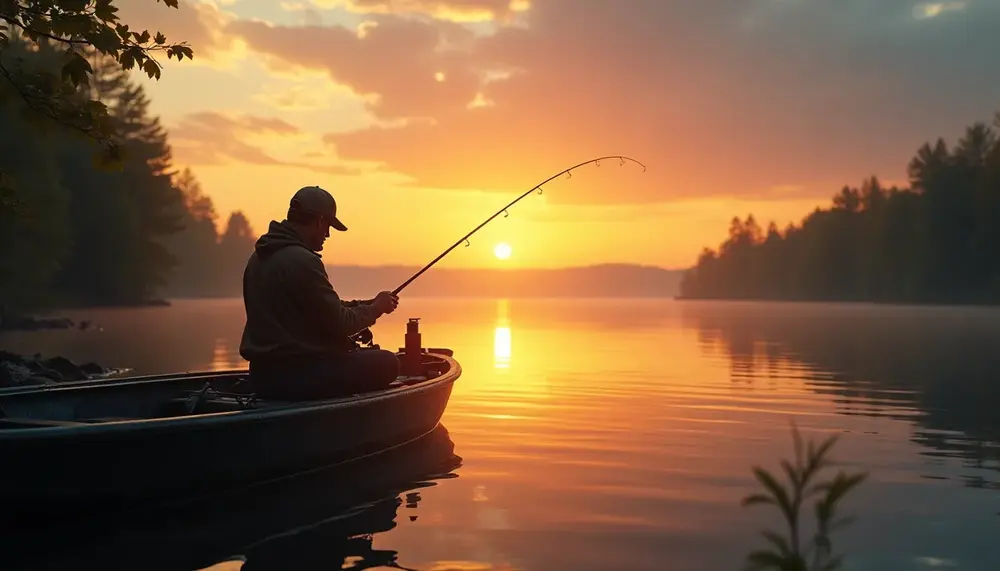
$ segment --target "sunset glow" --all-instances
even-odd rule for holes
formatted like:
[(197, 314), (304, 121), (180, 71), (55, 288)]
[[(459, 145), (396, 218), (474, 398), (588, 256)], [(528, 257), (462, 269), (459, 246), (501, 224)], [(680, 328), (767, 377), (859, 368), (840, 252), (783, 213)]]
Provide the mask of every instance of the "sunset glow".
[[(301, 186), (317, 183), (333, 192), (350, 231), (333, 236), (324, 259), (328, 264), (420, 264), (511, 199), (563, 168), (597, 156), (622, 153), (648, 165), (647, 171), (611, 160), (554, 180), (485, 229), (545, 245), (518, 254), (517, 267), (559, 267), (620, 262), (684, 268), (694, 264), (703, 247), (717, 247), (726, 236), (731, 218), (753, 212), (762, 225), (796, 223), (846, 185), (875, 174), (887, 185), (906, 182), (905, 163), (922, 142), (963, 128), (968, 118), (993, 116), (1000, 88), (970, 76), (990, 50), (966, 39), (965, 21), (990, 25), (996, 13), (980, 2), (923, 2), (916, 8), (889, 3), (866, 14), (826, 4), (750, 3), (736, 9), (727, 4), (642, 2), (626, 11), (609, 2), (349, 2), (277, 3), (266, 0), (223, 1), (181, 0), (179, 10), (135, 0), (122, 3), (120, 14), (134, 29), (155, 28), (195, 49), (194, 61), (166, 60), (159, 82), (139, 77), (170, 136), (176, 168), (190, 167), (220, 212), (243, 210), (257, 233), (284, 216), (290, 195)], [(935, 67), (911, 60), (929, 52), (969, 64), (946, 70), (948, 81), (934, 79)], [(482, 266), (483, 258), (459, 250), (441, 262), (444, 267)], [(868, 38), (882, 37), (894, 49), (861, 57)], [(677, 47), (721, 40), (729, 47), (704, 53)], [(928, 93), (923, 103), (913, 102), (913, 92)]]
[(495, 257), (501, 260), (505, 260), (509, 259), (512, 253), (512, 248), (508, 243), (502, 242), (496, 245), (494, 249), (494, 253)]

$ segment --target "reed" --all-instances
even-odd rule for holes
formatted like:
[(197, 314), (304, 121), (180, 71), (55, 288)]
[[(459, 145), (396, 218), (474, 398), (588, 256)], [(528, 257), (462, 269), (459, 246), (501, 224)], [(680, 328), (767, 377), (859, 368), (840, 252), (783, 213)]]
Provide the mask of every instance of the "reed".
[[(769, 529), (761, 532), (769, 546), (747, 554), (745, 569), (749, 571), (834, 571), (841, 568), (843, 556), (834, 554), (831, 537), (833, 532), (850, 524), (854, 517), (839, 517), (839, 503), (868, 477), (867, 473), (848, 473), (840, 469), (831, 479), (819, 480), (820, 472), (834, 464), (829, 455), (839, 436), (832, 436), (817, 444), (811, 441), (805, 443), (793, 422), (794, 463), (787, 460), (781, 460), (780, 465), (787, 482), (782, 482), (771, 472), (759, 466), (753, 466), (753, 474), (765, 491), (744, 496), (741, 506), (771, 505), (778, 509), (787, 525), (787, 537)], [(815, 518), (815, 531), (810, 539), (803, 541), (803, 506), (811, 501)]]

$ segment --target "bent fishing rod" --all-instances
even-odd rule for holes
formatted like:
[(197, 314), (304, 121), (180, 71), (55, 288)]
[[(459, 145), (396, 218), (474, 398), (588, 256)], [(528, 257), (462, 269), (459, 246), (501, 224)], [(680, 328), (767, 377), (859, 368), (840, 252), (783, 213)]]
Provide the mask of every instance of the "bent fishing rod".
[(563, 170), (551, 176), (522, 194), (485, 220), (422, 268), (398, 287), (392, 291), (393, 295), (397, 295), (409, 284), (463, 242), (469, 245), (468, 238), (502, 213), (506, 213), (505, 217), (510, 214), (506, 211), (512, 206), (535, 191), (542, 193), (542, 186), (556, 178), (565, 174), (571, 177), (573, 170), (594, 162), (599, 168), (601, 160), (614, 159), (619, 159), (620, 166), (624, 166), (626, 160), (641, 166), (644, 173), (647, 167), (642, 163), (625, 155), (613, 155), (590, 159)]

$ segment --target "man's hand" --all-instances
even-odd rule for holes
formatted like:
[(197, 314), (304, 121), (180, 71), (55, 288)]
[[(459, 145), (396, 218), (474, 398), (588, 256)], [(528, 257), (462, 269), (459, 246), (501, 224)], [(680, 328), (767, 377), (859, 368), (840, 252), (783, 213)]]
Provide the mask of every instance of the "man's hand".
[(390, 292), (388, 291), (382, 291), (373, 299), (372, 304), (383, 314), (388, 314), (394, 311), (398, 304), (398, 297)]

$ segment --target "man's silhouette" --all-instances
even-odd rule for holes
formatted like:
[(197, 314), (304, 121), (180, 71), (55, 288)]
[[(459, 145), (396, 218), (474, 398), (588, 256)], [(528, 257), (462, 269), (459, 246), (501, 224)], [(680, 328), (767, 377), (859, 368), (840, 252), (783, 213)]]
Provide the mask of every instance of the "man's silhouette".
[(327, 398), (382, 388), (394, 381), (400, 368), (395, 354), (382, 349), (349, 350), (348, 336), (374, 324), (381, 315), (391, 313), (399, 301), (391, 292), (382, 291), (372, 300), (342, 301), (330, 282), (320, 254), (331, 227), (343, 232), (348, 229), (337, 217), (337, 206), (333, 197), (321, 187), (309, 186), (301, 189), (292, 197), (286, 219), (280, 222), (271, 221), (268, 230), (256, 243), (243, 276), (243, 295), (246, 312), (246, 323), (240, 347), (240, 355), (250, 363), (251, 378), (258, 396), (283, 400)]

